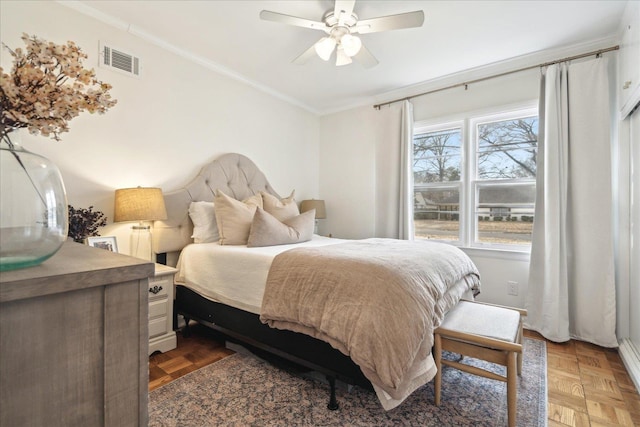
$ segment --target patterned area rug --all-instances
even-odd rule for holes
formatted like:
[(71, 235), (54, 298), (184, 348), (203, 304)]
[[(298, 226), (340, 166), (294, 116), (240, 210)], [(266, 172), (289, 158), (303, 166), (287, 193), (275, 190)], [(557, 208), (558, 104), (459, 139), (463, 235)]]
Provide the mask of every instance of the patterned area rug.
[[(339, 386), (337, 392), (340, 409), (334, 412), (327, 409), (329, 385), (311, 375), (300, 375), (292, 371), (277, 367), (252, 355), (237, 353), (178, 379), (149, 393), (149, 426), (203, 427), (208, 426), (503, 426), (507, 425), (506, 390), (505, 383), (463, 373), (445, 366), (443, 373), (442, 403), (440, 407), (434, 406), (433, 381), (418, 389), (401, 405), (390, 411), (383, 410), (374, 392), (358, 387)], [(544, 341), (525, 338), (523, 374), (518, 381), (518, 426), (546, 426), (546, 346)], [(500, 372), (505, 368), (465, 358), (465, 362)]]

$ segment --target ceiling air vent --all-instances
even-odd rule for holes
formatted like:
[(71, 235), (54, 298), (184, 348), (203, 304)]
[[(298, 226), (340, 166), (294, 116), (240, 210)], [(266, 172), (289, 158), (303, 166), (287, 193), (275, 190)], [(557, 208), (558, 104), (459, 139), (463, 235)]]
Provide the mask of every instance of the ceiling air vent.
[(140, 58), (124, 51), (106, 44), (101, 44), (100, 49), (100, 66), (113, 69), (113, 70), (127, 74), (131, 76), (139, 77), (140, 74), (141, 64)]

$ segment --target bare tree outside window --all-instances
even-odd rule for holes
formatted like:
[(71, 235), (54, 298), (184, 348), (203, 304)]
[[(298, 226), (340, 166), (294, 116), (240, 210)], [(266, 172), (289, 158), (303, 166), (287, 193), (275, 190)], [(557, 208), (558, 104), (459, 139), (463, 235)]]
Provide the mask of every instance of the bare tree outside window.
[(537, 116), (517, 119), (485, 123), (477, 125), (478, 139), (478, 179), (499, 179), (536, 178), (536, 165), (538, 122)]
[(461, 174), (461, 129), (449, 129), (426, 134), (418, 135), (414, 138), (414, 183), (421, 183), (444, 182), (453, 181), (459, 181)]

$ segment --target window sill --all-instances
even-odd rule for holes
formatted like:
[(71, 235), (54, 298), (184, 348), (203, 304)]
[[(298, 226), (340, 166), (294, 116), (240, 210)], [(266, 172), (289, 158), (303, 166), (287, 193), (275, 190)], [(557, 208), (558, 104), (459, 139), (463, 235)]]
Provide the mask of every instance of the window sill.
[(491, 248), (469, 247), (464, 247), (458, 246), (461, 250), (471, 257), (477, 256), (478, 257), (500, 259), (529, 262), (530, 258), (530, 250), (519, 250), (501, 249)]

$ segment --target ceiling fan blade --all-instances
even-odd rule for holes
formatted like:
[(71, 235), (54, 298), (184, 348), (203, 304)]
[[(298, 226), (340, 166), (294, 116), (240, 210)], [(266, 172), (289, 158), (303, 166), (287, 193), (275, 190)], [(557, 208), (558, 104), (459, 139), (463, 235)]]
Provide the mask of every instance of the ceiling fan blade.
[(307, 28), (321, 30), (326, 30), (326, 26), (325, 23), (292, 16), (269, 11), (263, 9), (260, 13), (260, 18), (263, 20), (270, 21), (292, 25)]
[(353, 12), (354, 7), (355, 3), (355, 0), (335, 0), (334, 11), (334, 17), (338, 20), (340, 25), (344, 25), (344, 20), (350, 17)]
[(351, 33), (356, 33), (364, 34), (405, 28), (420, 27), (424, 22), (424, 11), (415, 11), (406, 13), (381, 17), (358, 21), (358, 22), (355, 28), (351, 30)]
[(360, 63), (361, 63), (364, 68), (371, 68), (375, 66), (379, 63), (378, 61), (365, 46), (362, 46), (359, 52), (353, 57)]
[(315, 46), (315, 44), (310, 47), (310, 48), (306, 50), (291, 62), (295, 63), (293, 64), (301, 65), (305, 64), (310, 58), (316, 55)]

